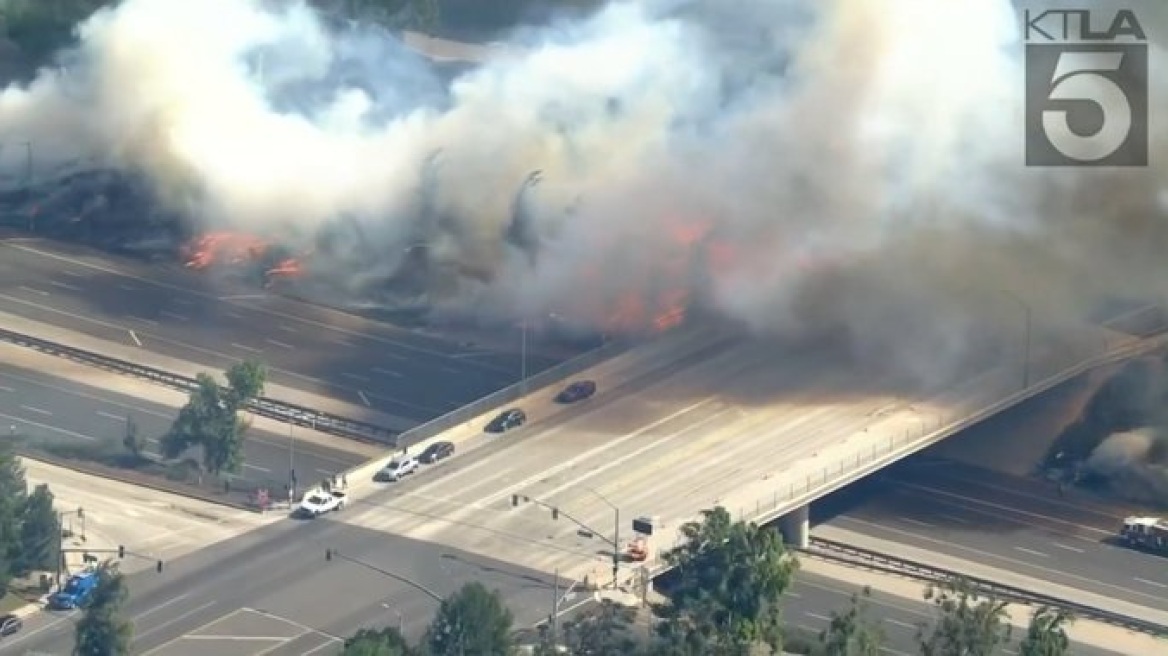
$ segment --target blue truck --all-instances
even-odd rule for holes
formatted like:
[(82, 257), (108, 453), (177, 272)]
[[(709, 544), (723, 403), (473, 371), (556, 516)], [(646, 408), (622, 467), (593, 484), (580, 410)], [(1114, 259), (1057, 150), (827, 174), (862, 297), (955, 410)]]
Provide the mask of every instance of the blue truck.
[(51, 608), (59, 610), (67, 610), (80, 608), (86, 605), (91, 597), (98, 583), (98, 577), (96, 572), (87, 572), (71, 576), (62, 589), (50, 596), (49, 603)]

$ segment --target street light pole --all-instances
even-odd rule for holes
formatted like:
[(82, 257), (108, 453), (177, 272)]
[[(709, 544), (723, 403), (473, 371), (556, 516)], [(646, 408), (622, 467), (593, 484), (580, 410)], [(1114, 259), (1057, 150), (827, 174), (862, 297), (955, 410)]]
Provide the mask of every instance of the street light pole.
[(1030, 358), (1032, 341), (1033, 321), (1033, 308), (1027, 301), (1017, 294), (1005, 289), (999, 290), (1018, 304), (1024, 310), (1024, 333), (1023, 356), (1022, 389), (1023, 391), (1029, 388), (1030, 384)]
[(441, 604), (444, 600), (440, 595), (425, 586), (397, 573), (392, 572), (355, 558), (343, 554), (337, 550), (333, 549), (326, 549), (326, 560), (332, 561), (335, 558), (360, 566), (409, 586), (423, 593), (431, 598)]
[(393, 613), (397, 618), (397, 625), (398, 633), (404, 636), (404, 622), (402, 613), (392, 607), (387, 603), (381, 603), (382, 607), (388, 612)]
[(589, 487), (584, 488), (596, 496), (612, 509), (614, 513), (614, 526), (613, 549), (612, 562), (613, 584), (614, 589), (618, 587), (619, 580), (620, 546), (620, 511), (619, 507), (598, 491)]

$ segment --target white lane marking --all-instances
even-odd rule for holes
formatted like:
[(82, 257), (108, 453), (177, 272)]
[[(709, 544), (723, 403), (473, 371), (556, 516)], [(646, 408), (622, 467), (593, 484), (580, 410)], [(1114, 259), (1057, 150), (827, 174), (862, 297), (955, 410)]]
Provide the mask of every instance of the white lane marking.
[(785, 596), (795, 599), (799, 599), (803, 597), (799, 594), (794, 592), (788, 591), (784, 593), (784, 597)]
[(816, 619), (830, 622), (832, 618), (815, 612), (805, 611), (803, 615)]
[(172, 302), (178, 305), (189, 306), (187, 307), (194, 305), (194, 302), (188, 299), (180, 298), (173, 298)]
[(266, 342), (275, 346), (289, 350), (294, 350), (295, 347), (289, 344), (275, 340), (271, 339), (265, 339)]
[(82, 612), (75, 610), (49, 623), (34, 630), (24, 633), (19, 633), (16, 637), (7, 639), (3, 646), (8, 647), (30, 639), (63, 623), (69, 621)]
[(60, 273), (64, 275), (76, 278), (88, 278), (88, 275), (79, 272), (68, 270), (61, 270)]
[(135, 320), (153, 326), (158, 326), (159, 322), (151, 319), (139, 317), (131, 317)]
[(287, 333), (294, 334), (299, 333), (296, 329), (292, 327), (287, 325), (281, 324), (279, 327), (280, 330)]
[(98, 441), (96, 437), (92, 437), (54, 426), (52, 426), (21, 417), (15, 417), (0, 413), (0, 418), (25, 424), (64, 435), (94, 442)]
[(305, 632), (329, 638), (333, 641), (343, 643), (343, 639), (320, 630), (297, 622), (288, 618), (267, 611), (246, 607), (241, 610), (286, 623)]
[(290, 641), (287, 637), (261, 636), (246, 636), (222, 635), (196, 634), (198, 635), (184, 635), (182, 640), (190, 640), (194, 641), (203, 640), (228, 641), (237, 641), (244, 642), (249, 641), (274, 642), (285, 643)]
[(369, 399), (366, 394), (362, 391), (358, 390), (358, 395), (361, 400), (366, 407), (371, 407), (371, 403)]
[(46, 297), (51, 295), (48, 291), (41, 290), (27, 286), (21, 285), (19, 289), (26, 292), (31, 293), (37, 294)]
[(938, 514), (938, 518), (939, 517), (951, 522), (961, 524), (970, 524), (969, 520), (950, 514)]
[(164, 609), (180, 601), (189, 597), (191, 593), (185, 593), (164, 602), (147, 610), (130, 619), (135, 622)]
[(263, 351), (260, 349), (237, 343), (231, 343), (230, 346), (242, 350), (254, 353), (259, 353)]
[(50, 281), (49, 283), (51, 286), (76, 292), (80, 292), (84, 291), (81, 287), (58, 281)]
[(393, 371), (378, 367), (374, 367), (370, 370), (375, 373), (399, 378), (404, 376), (399, 372)]
[(442, 371), (451, 374), (459, 374), (463, 372), (455, 368), (446, 366), (441, 366), (440, 369)]
[(98, 410), (100, 411), (96, 411), (97, 415), (108, 419), (121, 422), (126, 420), (126, 417), (112, 413), (107, 412)]
[(914, 630), (918, 628), (915, 625), (895, 619), (891, 618), (885, 618), (885, 622), (900, 627)]
[(1133, 579), (1140, 583), (1151, 586), (1159, 588), (1168, 588), (1168, 584), (1141, 578), (1137, 577)]
[[(174, 618), (153, 627), (145, 631), (136, 631), (134, 637), (134, 641), (139, 641), (146, 636), (155, 633), (202, 611), (216, 604), (218, 602), (210, 601), (198, 607), (181, 614)], [(146, 652), (147, 654), (152, 652)]]
[(13, 388), (1, 385), (0, 386), (0, 391), (10, 392), (14, 392), (15, 391)]
[(395, 360), (404, 361), (408, 359), (408, 357), (404, 355), (390, 352), (386, 352), (381, 354), (383, 357), (387, 357)]
[(119, 288), (125, 291), (136, 291), (139, 289), (133, 285), (125, 284), (118, 284)]
[(905, 517), (898, 517), (902, 521), (911, 524), (926, 528), (932, 528), (935, 526), (927, 522), (911, 518)]
[(1064, 550), (1073, 552), (1078, 553), (1084, 553), (1085, 550), (1055, 542), (1051, 544), (1056, 547)]
[(187, 321), (190, 319), (183, 315), (164, 310), (159, 312), (159, 315), (180, 321)]
[(343, 337), (334, 337), (330, 336), (326, 339), (331, 343), (338, 345), (352, 348), (356, 348), (357, 345)]
[(1038, 551), (1030, 549), (1024, 547), (1014, 546), (1013, 548), (1018, 551), (1040, 557), (1047, 558), (1050, 556), (1045, 553)]
[(30, 412), (44, 416), (53, 416), (53, 412), (39, 408), (34, 407), (26, 405), (20, 405), (20, 408)]
[(141, 341), (134, 330), (128, 330), (129, 334), (132, 340), (138, 347), (142, 347), (143, 345)]
[(1111, 537), (1113, 532), (1041, 514), (983, 500), (969, 497), (959, 494), (927, 486), (899, 481), (894, 481), (895, 485), (920, 490), (932, 495), (942, 496), (960, 500), (972, 505), (987, 507), (997, 510), (1037, 519), (1056, 523), (1085, 531), (1104, 535)]
[(370, 380), (368, 377), (356, 374), (350, 373), (342, 373), (341, 376), (347, 378), (361, 382), (369, 382)]
[(244, 468), (267, 473), (269, 473), (272, 471), (270, 469), (257, 466), (246, 463), (243, 466)]
[(334, 647), (333, 643), (334, 641), (330, 636), (326, 641), (314, 648), (304, 652), (299, 656), (309, 656), (326, 648), (332, 648)]
[(223, 314), (229, 317), (236, 319), (243, 319), (244, 317), (240, 314), (234, 311), (224, 310)]

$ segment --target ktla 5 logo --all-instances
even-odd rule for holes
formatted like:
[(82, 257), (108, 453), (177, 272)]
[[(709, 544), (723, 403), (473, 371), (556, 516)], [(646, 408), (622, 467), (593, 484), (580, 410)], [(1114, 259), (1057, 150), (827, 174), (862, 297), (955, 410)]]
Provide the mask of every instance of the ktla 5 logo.
[(1096, 11), (1076, 9), (1050, 9), (1039, 13), (1025, 12), (1026, 61), (1026, 164), (1032, 166), (1146, 166), (1148, 162), (1148, 47), (1144, 30), (1132, 10), (1121, 10), (1105, 16)]

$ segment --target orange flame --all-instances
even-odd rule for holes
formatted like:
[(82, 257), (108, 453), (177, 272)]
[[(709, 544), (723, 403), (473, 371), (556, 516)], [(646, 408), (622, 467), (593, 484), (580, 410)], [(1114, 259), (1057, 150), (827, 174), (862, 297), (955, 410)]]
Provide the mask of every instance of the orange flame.
[[(244, 233), (219, 231), (205, 234), (188, 242), (181, 251), (185, 266), (197, 271), (206, 270), (213, 266), (240, 266), (263, 263), (271, 248), (270, 243), (255, 236)], [(276, 278), (290, 278), (302, 275), (303, 267), (298, 258), (292, 257), (282, 260), (264, 272), (268, 285)]]

